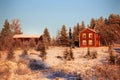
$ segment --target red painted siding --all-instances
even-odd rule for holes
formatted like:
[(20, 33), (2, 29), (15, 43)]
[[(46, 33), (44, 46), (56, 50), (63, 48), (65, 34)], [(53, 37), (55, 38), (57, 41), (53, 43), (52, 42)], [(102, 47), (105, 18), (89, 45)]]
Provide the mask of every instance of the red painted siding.
[[(82, 47), (99, 47), (100, 45), (100, 38), (98, 34), (94, 31), (88, 28), (84, 30), (79, 33), (79, 46)], [(86, 34), (86, 38), (85, 36), (83, 38), (83, 34), (84, 35)], [(85, 44), (86, 41), (86, 46)], [(91, 35), (91, 36), (90, 37), (90, 35)]]

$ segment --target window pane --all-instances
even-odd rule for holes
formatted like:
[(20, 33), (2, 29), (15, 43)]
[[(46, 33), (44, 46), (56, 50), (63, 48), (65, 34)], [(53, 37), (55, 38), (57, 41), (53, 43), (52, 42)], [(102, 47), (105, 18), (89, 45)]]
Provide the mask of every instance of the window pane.
[(89, 45), (93, 45), (93, 41), (91, 40), (89, 40)]
[(89, 38), (92, 38), (92, 33), (89, 33)]
[(82, 43), (84, 45), (86, 45), (86, 40), (83, 40)]
[(83, 33), (82, 36), (84, 38), (86, 38), (86, 33)]

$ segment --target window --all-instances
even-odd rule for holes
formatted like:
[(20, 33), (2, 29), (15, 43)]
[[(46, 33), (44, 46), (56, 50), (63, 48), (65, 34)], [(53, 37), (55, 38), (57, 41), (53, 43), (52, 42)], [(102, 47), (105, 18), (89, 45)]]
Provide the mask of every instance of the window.
[(86, 38), (86, 33), (83, 33), (82, 36), (84, 38)]
[(93, 41), (91, 40), (89, 40), (89, 45), (93, 45)]
[(86, 40), (83, 40), (82, 43), (84, 45), (86, 45)]
[(92, 38), (92, 33), (89, 33), (89, 38)]

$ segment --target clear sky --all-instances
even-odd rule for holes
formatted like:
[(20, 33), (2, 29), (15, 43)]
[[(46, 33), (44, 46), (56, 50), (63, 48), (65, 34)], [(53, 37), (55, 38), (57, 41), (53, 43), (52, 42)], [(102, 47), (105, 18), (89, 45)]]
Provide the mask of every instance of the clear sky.
[(7, 19), (10, 21), (12, 21), (14, 19), (19, 19), (20, 21), (21, 26), (23, 33), (28, 34), (42, 34), (44, 30), (45, 26), (46, 27), (48, 28), (50, 33), (52, 36), (56, 36), (57, 31), (58, 29), (60, 30), (62, 25), (65, 24), (67, 28), (71, 27), (75, 27), (73, 26), (77, 24), (75, 23), (81, 23), (82, 19), (84, 21), (86, 25), (89, 24), (90, 21), (92, 17), (95, 18), (95, 19), (100, 17), (101, 16), (105, 17), (107, 18), (111, 13), (118, 14), (120, 15), (120, 0), (0, 0), (0, 29), (2, 28), (4, 23), (5, 19)]

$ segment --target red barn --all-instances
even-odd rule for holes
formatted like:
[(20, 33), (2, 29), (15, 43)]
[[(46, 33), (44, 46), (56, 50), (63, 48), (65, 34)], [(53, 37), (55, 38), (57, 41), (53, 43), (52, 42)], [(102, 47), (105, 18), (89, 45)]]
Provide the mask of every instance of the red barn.
[(18, 40), (22, 41), (20, 42), (30, 41), (32, 38), (36, 43), (36, 45), (41, 38), (41, 35), (31, 35), (21, 34), (17, 34), (13, 36), (13, 39), (17, 41)]
[(82, 47), (99, 47), (100, 45), (100, 37), (97, 33), (97, 32), (89, 28), (87, 28), (83, 30), (79, 33), (79, 46)]

